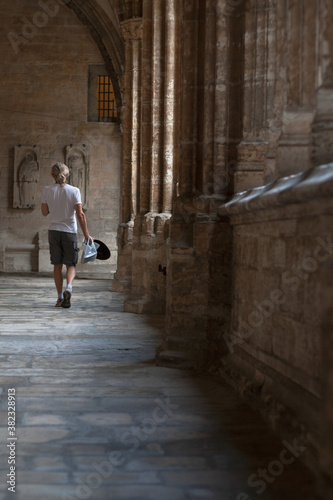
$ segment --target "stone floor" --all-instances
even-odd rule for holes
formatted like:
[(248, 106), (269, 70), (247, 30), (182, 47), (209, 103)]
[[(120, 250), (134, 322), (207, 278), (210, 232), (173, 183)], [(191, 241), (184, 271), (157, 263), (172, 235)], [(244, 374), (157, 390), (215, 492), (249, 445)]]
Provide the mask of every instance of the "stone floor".
[[(196, 376), (186, 371), (154, 366), (155, 348), (160, 344), (164, 318), (122, 313), (123, 295), (111, 292), (112, 281), (106, 280), (76, 280), (71, 309), (54, 308), (56, 298), (52, 278), (38, 276), (26, 277), (0, 275), (1, 411), (0, 467), (1, 471), (0, 500), (16, 499), (21, 500), (118, 500), (123, 499), (146, 500), (255, 500), (314, 500), (313, 477), (281, 442), (271, 434), (258, 416), (241, 401), (231, 388), (205, 376)], [(7, 396), (9, 387), (16, 390), (16, 442), (8, 440), (7, 417)], [(8, 459), (11, 441), (16, 461), (16, 495), (7, 490)], [(257, 469), (267, 469), (264, 478), (259, 478)], [(279, 458), (283, 456), (288, 463), (283, 465)]]

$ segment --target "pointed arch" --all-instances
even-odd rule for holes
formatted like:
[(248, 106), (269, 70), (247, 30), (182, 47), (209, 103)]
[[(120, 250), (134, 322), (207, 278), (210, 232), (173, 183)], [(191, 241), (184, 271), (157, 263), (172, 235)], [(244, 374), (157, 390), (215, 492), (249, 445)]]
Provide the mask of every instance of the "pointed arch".
[(115, 6), (117, 0), (70, 0), (66, 5), (73, 10), (82, 23), (86, 25), (100, 50), (113, 83), (117, 107), (117, 116), (121, 117), (122, 100), (122, 87), (121, 83), (124, 69), (124, 45), (119, 23), (118, 12)]

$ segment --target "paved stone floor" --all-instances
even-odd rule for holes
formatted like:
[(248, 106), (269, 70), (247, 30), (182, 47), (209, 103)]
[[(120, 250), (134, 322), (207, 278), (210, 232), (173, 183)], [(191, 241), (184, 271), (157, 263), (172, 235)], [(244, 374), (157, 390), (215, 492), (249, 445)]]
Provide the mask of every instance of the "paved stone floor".
[[(1, 471), (0, 500), (16, 499), (21, 500), (117, 500), (123, 499), (146, 500), (256, 500), (314, 500), (313, 478), (288, 449), (283, 455), (289, 464), (282, 465), (280, 459), (284, 444), (274, 437), (257, 415), (242, 402), (232, 389), (205, 376), (196, 376), (186, 371), (154, 366), (155, 349), (161, 342), (162, 317), (134, 315), (122, 312), (123, 295), (111, 292), (112, 282), (107, 280), (76, 280), (71, 309), (54, 308), (56, 297), (52, 278), (35, 276), (27, 277), (0, 275), (1, 411), (0, 467)], [(16, 441), (8, 440), (7, 417), (8, 389), (15, 389), (16, 407)], [(7, 490), (8, 458), (10, 454), (16, 459), (16, 494)], [(266, 479), (258, 477), (258, 469), (267, 469)]]

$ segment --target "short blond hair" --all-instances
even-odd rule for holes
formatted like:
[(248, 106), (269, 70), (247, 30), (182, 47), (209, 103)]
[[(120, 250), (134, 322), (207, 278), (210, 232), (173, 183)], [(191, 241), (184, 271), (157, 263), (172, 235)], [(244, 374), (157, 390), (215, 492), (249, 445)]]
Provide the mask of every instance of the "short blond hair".
[(64, 163), (58, 162), (52, 166), (52, 174), (55, 178), (57, 183), (61, 185), (65, 183), (67, 178), (69, 175), (69, 171), (68, 167)]

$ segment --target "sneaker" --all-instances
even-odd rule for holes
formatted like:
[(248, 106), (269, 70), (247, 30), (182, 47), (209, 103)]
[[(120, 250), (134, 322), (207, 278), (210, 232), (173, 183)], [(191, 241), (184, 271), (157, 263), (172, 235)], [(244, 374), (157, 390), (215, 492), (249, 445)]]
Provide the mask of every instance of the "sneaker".
[(71, 297), (71, 292), (69, 290), (65, 290), (64, 293), (64, 298), (61, 304), (61, 307), (66, 308), (70, 308), (71, 306), (71, 301), (70, 303)]
[(56, 303), (55, 307), (61, 307), (62, 305), (63, 299), (58, 298), (57, 302)]

